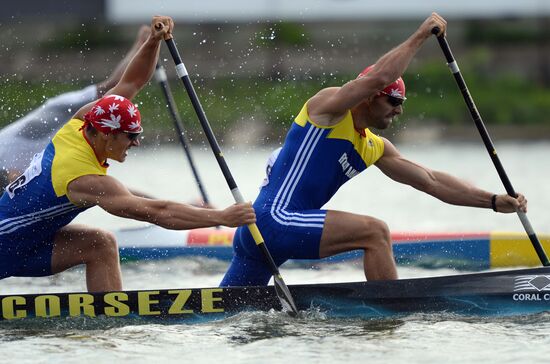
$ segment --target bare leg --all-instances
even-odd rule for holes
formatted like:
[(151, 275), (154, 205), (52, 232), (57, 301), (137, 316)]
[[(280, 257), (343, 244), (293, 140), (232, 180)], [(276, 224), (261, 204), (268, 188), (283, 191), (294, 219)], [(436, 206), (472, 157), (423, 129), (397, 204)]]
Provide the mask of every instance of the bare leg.
[(97, 84), (98, 96), (99, 98), (106, 92), (115, 86), (118, 82), (122, 76), (128, 64), (135, 54), (146, 40), (150, 32), (150, 26), (142, 25), (139, 30), (136, 38), (133, 45), (124, 58), (119, 63), (115, 68), (109, 77), (105, 80)]
[(86, 279), (88, 291), (93, 292), (122, 290), (122, 282), (117, 243), (113, 234), (102, 230), (81, 225), (71, 225), (63, 228), (56, 234), (52, 257), (52, 272), (57, 273), (77, 265), (82, 264), (86, 264)]
[(340, 253), (360, 249), (364, 250), (364, 265), (365, 275), (368, 280), (384, 280), (397, 279), (398, 277), (392, 250), (390, 233), (386, 223), (376, 218), (338, 211), (329, 210), (327, 214), (320, 244), (320, 257), (324, 258), (330, 256)]

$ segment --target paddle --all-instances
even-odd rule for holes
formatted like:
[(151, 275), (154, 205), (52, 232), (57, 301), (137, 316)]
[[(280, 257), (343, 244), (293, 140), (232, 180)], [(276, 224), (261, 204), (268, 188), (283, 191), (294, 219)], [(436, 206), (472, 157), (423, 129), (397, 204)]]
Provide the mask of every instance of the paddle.
[[(183, 83), (211, 147), (234, 198), (237, 203), (243, 203), (244, 199), (232, 175), (226, 162), (200, 102), (189, 77), (187, 71), (174, 42), (172, 35), (168, 34), (165, 38), (165, 40), (176, 66), (177, 73)], [(254, 240), (264, 256), (271, 269), (274, 279), (275, 290), (284, 310), (295, 316), (298, 312), (295, 304), (290, 292), (283, 279), (275, 263), (264, 242), (264, 240), (256, 224), (249, 224), (248, 227)]]
[[(448, 43), (444, 34), (440, 34), (437, 39), (447, 61), (447, 64), (453, 74), (459, 88), (470, 112), (472, 118), (479, 132), (489, 154), (504, 186), (508, 194), (515, 198), (517, 195), (502, 165), (486, 128), (476, 107), (471, 95), (461, 74), (457, 63), (453, 56)], [(524, 212), (518, 210), (517, 213), (520, 220), (543, 266), (550, 266), (550, 262), (537, 236)], [(436, 35), (441, 31), (438, 27), (434, 27), (431, 32)]]
[(168, 83), (166, 73), (163, 67), (157, 63), (156, 68), (155, 76), (162, 89), (171, 116), (178, 132), (178, 136), (185, 153), (203, 201), (205, 205), (209, 206), (210, 202), (207, 195), (200, 178), (198, 172), (191, 154), (189, 143), (184, 130), (183, 123), (180, 117)]

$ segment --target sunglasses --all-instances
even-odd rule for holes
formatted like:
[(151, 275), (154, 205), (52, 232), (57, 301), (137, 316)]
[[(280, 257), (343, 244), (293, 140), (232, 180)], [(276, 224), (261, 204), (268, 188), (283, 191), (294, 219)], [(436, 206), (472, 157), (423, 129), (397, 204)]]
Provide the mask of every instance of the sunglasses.
[(132, 142), (138, 139), (141, 134), (142, 133), (132, 133), (124, 132), (124, 133), (128, 139)]
[(403, 104), (405, 100), (401, 98), (394, 97), (389, 95), (385, 95), (387, 96), (387, 99), (391, 106), (396, 107), (397, 107)]

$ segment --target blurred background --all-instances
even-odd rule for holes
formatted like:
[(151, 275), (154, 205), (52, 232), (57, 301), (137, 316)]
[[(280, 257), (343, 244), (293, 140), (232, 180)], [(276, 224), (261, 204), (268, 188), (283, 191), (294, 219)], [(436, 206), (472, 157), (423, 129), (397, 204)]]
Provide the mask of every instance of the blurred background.
[[(321, 88), (341, 85), (409, 36), (432, 11), (437, 11), (448, 20), (448, 38), (474, 99), (494, 137), (547, 139), (550, 128), (550, 0), (504, 0), (486, 1), (464, 0), (459, 2), (395, 0), (389, 3), (366, 0), (213, 0), (206, 1), (92, 0), (87, 1), (43, 0), (20, 0), (15, 2), (3, 2), (0, 19), (0, 128), (24, 115), (52, 96), (105, 79), (130, 47), (141, 24), (149, 24), (153, 14), (171, 15), (176, 23), (174, 35), (181, 54), (213, 128), (221, 143), (277, 144), (281, 142), (289, 125), (305, 101)], [(404, 76), (408, 90), (404, 116), (384, 135), (399, 140), (445, 138), (459, 141), (479, 138), (435, 38), (425, 44)], [(137, 98), (147, 128), (144, 141), (176, 141), (174, 130), (158, 86), (153, 81)], [(173, 68), (173, 62), (163, 45), (161, 60), (167, 69), (178, 105), (192, 141), (201, 142), (200, 127)]]

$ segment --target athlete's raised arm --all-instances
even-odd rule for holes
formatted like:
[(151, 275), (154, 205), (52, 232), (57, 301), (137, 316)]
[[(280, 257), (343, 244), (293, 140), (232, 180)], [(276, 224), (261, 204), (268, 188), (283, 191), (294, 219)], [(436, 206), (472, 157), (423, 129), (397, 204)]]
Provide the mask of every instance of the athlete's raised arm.
[(308, 109), (311, 119), (322, 125), (331, 125), (335, 119), (339, 119), (345, 112), (372, 97), (396, 80), (403, 74), (413, 57), (424, 43), (432, 35), (431, 30), (437, 26), (444, 32), (446, 28), (446, 21), (436, 13), (432, 13), (409, 38), (398, 46), (381, 57), (366, 75), (362, 75), (340, 87), (327, 88), (320, 91), (308, 101)]
[[(104, 94), (107, 95), (119, 95), (131, 100), (144, 86), (150, 79), (154, 71), (158, 58), (161, 42), (166, 34), (170, 34), (174, 26), (173, 20), (169, 17), (165, 16), (156, 16), (152, 18), (151, 28), (151, 32), (148, 39), (146, 40), (131, 60), (125, 70), (119, 82), (111, 89)], [(84, 106), (75, 114), (73, 118), (82, 119), (95, 103), (95, 101)]]

